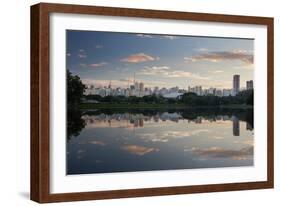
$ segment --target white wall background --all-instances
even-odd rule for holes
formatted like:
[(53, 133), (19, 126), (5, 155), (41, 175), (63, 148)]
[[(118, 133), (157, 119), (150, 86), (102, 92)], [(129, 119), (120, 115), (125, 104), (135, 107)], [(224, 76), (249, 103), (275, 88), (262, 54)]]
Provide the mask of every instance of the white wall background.
[[(1, 0), (0, 15), (1, 28), (0, 37), (0, 97), (0, 127), (1, 131), (0, 136), (1, 140), (0, 149), (1, 154), (0, 159), (1, 166), (0, 171), (0, 205), (17, 205), (24, 206), (37, 204), (29, 200), (29, 154), (30, 112), (29, 108), (30, 100), (30, 54), (29, 39), (30, 21), (29, 10), (30, 5), (40, 2), (33, 0)], [(51, 205), (86, 205), (108, 206), (147, 205), (197, 205), (229, 205), (275, 205), (280, 202), (281, 190), (281, 181), (280, 177), (281, 171), (281, 148), (277, 145), (281, 145), (281, 128), (277, 126), (281, 121), (280, 104), (281, 106), (281, 93), (278, 88), (281, 86), (281, 72), (279, 69), (281, 65), (280, 57), (281, 51), (281, 17), (279, 1), (275, 0), (257, 0), (253, 1), (247, 0), (172, 0), (168, 1), (158, 0), (85, 0), (81, 1), (69, 0), (46, 0), (47, 2), (60, 3), (69, 3), (108, 6), (167, 10), (200, 12), (244, 15), (267, 16), (275, 17), (275, 129), (275, 189), (199, 194), (125, 199), (77, 202), (65, 203), (57, 203)]]

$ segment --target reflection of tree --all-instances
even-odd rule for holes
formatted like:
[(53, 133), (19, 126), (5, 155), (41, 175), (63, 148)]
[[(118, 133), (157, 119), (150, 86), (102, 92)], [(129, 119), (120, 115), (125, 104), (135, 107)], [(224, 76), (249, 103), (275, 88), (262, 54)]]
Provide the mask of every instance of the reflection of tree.
[(249, 110), (246, 114), (245, 121), (246, 119), (247, 124), (250, 124), (246, 127), (248, 127), (250, 131), (251, 130), (254, 128), (254, 115), (253, 110)]
[(75, 137), (79, 135), (81, 131), (85, 126), (86, 125), (85, 120), (82, 119), (82, 112), (80, 110), (74, 109), (70, 109), (70, 107), (67, 111), (67, 138), (68, 142), (72, 137)]

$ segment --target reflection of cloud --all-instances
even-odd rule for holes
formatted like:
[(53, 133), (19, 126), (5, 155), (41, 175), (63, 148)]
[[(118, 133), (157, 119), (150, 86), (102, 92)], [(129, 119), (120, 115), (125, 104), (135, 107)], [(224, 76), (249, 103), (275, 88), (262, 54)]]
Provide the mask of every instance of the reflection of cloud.
[(246, 147), (239, 150), (231, 150), (225, 149), (218, 147), (213, 147), (205, 149), (195, 148), (190, 149), (192, 150), (188, 150), (186, 151), (191, 151), (192, 153), (197, 155), (201, 157), (208, 158), (229, 158), (237, 160), (243, 160), (247, 159), (252, 158), (253, 154), (253, 146), (248, 146), (250, 147)]
[(141, 156), (148, 153), (152, 152), (156, 152), (160, 150), (156, 148), (145, 147), (136, 145), (129, 145), (127, 146), (123, 146), (121, 149), (125, 150), (133, 154)]
[(170, 131), (162, 133), (156, 132), (158, 133), (145, 133), (138, 136), (143, 139), (148, 142), (148, 141), (155, 142), (167, 142), (170, 140), (174, 139), (178, 139), (190, 137), (198, 135), (202, 133), (208, 132), (210, 130), (204, 129), (197, 129), (199, 130), (187, 131)]
[(85, 150), (83, 150), (79, 149), (77, 152), (77, 154), (80, 154), (85, 152)]
[(234, 143), (247, 145), (252, 146), (254, 145), (254, 140), (252, 139), (248, 139), (250, 140), (241, 141), (237, 141), (239, 140), (234, 141)]
[(209, 52), (192, 56), (190, 57), (185, 57), (185, 60), (188, 61), (194, 62), (201, 61), (205, 61), (218, 62), (228, 60), (239, 60), (247, 64), (253, 64), (253, 54), (246, 52), (248, 51), (242, 50), (235, 50), (231, 51), (217, 51)]
[(128, 57), (121, 59), (122, 62), (134, 63), (138, 63), (143, 62), (152, 61), (156, 60), (156, 58), (146, 54), (142, 53), (137, 53), (139, 54), (133, 54), (128, 56)]
[(105, 142), (101, 141), (100, 141), (95, 140), (91, 141), (88, 143), (96, 145), (104, 146), (107, 144)]
[(210, 137), (210, 138), (218, 140), (224, 139), (224, 137), (220, 136), (212, 136), (214, 137)]
[(82, 159), (84, 156), (86, 151), (81, 149), (80, 148), (77, 152), (77, 159)]
[(153, 66), (151, 67), (145, 67), (145, 68), (141, 70), (140, 74), (145, 75), (161, 75), (165, 77), (176, 78), (185, 78), (183, 77), (189, 78), (187, 77), (191, 78), (203, 80), (207, 80), (210, 78), (208, 77), (201, 76), (197, 74), (194, 74), (190, 72), (180, 70), (176, 70), (169, 68), (171, 67), (165, 66)]
[(254, 143), (253, 139), (249, 139), (251, 140), (247, 140), (243, 142), (244, 144), (252, 146), (254, 145)]
[(66, 56), (69, 56), (67, 57), (71, 56), (71, 53), (67, 53)]

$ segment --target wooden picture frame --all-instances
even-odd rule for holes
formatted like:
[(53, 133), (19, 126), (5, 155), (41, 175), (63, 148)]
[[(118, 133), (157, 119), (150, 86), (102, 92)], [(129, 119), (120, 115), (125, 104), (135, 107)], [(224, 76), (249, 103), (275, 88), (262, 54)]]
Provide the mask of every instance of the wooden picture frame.
[[(242, 16), (184, 12), (149, 10), (90, 6), (57, 4), (41, 3), (31, 7), (31, 169), (31, 200), (41, 203), (69, 201), (94, 200), (100, 199), (121, 198), (181, 194), (211, 192), (243, 190), (273, 188), (274, 182), (273, 135), (274, 123), (273, 116), (274, 112), (273, 107), (274, 102), (273, 95), (273, 67), (274, 63), (273, 56), (273, 30), (274, 26), (273, 22), (273, 18), (263, 17)], [(262, 25), (267, 27), (267, 109), (267, 180), (254, 182), (232, 183), (186, 186), (182, 186), (151, 188), (143, 188), (123, 190), (97, 191), (93, 191), (74, 193), (66, 193), (50, 194), (50, 106), (50, 100), (51, 96), (49, 87), (50, 83), (49, 61), (50, 55), (49, 45), (50, 27), (49, 15), (52, 13), (60, 13), (79, 14), (130, 17), (133, 17), (176, 20), (182, 20), (206, 22), (234, 23), (246, 25)]]

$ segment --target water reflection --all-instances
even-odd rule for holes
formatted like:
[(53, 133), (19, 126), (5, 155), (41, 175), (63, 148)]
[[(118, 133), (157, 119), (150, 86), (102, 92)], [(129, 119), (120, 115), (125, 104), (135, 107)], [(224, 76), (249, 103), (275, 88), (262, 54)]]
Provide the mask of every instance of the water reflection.
[(102, 173), (109, 172), (147, 171), (152, 170), (183, 169), (243, 166), (249, 166), (253, 165), (253, 114), (252, 110), (196, 110), (121, 110), (108, 110), (82, 111), (68, 116), (68, 122), (70, 117), (75, 117), (75, 120), (67, 125), (76, 125), (72, 123), (78, 120), (80, 126), (73, 129), (68, 127), (67, 159), (67, 163), (68, 174)]

